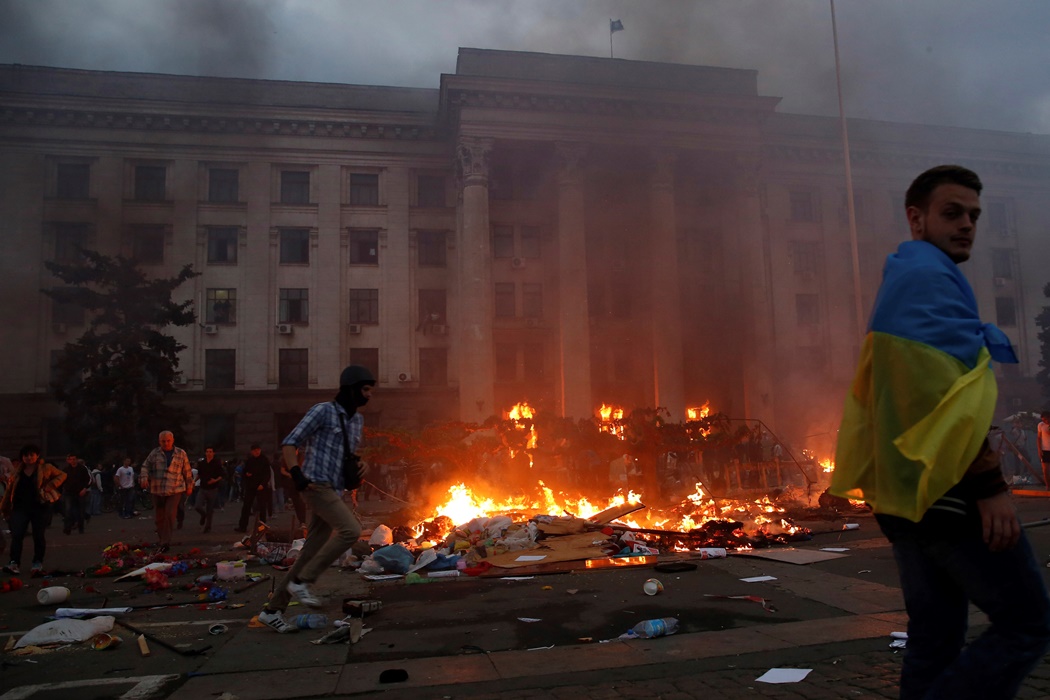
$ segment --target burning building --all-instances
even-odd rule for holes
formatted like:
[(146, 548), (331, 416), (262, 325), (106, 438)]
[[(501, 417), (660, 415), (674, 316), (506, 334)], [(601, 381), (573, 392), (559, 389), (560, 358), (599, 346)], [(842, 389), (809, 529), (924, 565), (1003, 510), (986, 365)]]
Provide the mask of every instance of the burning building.
[[(194, 302), (199, 324), (173, 333), (187, 348), (181, 358), (182, 387), (175, 399), (192, 416), (185, 442), (243, 453), (251, 441), (274, 445), (311, 403), (331, 397), (341, 366), (353, 362), (371, 367), (382, 389), (368, 408), (371, 427), (413, 426), (440, 420), (482, 421), (521, 401), (569, 418), (591, 417), (602, 404), (666, 407), (675, 420), (708, 400), (729, 416), (761, 419), (785, 435), (833, 434), (862, 331), (854, 309), (837, 121), (777, 112), (778, 97), (759, 95), (756, 71), (463, 48), (454, 74), (442, 75), (438, 90), (82, 71), (14, 65), (0, 66), (0, 217), (4, 231), (0, 281), (5, 342), (0, 345), (0, 450), (42, 439), (49, 455), (63, 451), (60, 408), (48, 395), (52, 359), (85, 329), (84, 312), (54, 303), (39, 291), (57, 284), (42, 267), (45, 260), (72, 260), (77, 245), (136, 257), (145, 269), (169, 276), (187, 262), (203, 274), (179, 290)], [(984, 310), (1015, 339), (1022, 359), (1019, 375), (1001, 384), (1007, 403), (1027, 397), (1039, 354), (1034, 323), (1050, 242), (1037, 226), (1039, 206), (1050, 188), (1050, 137), (853, 120), (850, 124), (864, 291), (875, 291), (883, 257), (904, 237), (903, 191), (916, 172), (950, 160), (974, 167), (986, 181), (982, 239), (969, 270)]]

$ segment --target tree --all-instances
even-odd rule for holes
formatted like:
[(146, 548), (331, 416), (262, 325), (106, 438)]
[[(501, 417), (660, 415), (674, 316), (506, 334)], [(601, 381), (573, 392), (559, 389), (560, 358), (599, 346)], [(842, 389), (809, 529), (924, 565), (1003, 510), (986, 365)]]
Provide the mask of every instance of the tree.
[(83, 264), (44, 263), (49, 271), (69, 286), (41, 291), (59, 303), (76, 304), (90, 313), (89, 329), (75, 342), (67, 343), (56, 363), (52, 394), (66, 409), (65, 427), (78, 451), (95, 460), (113, 452), (149, 447), (160, 429), (179, 430), (185, 415), (164, 402), (175, 390), (179, 352), (186, 347), (164, 332), (170, 327), (186, 326), (196, 322), (191, 300), (176, 304), (171, 295), (184, 282), (198, 275), (188, 264), (173, 278), (149, 279), (133, 259), (106, 256), (94, 251), (82, 250)]
[[(1037, 373), (1037, 380), (1042, 388), (1043, 398), (1046, 405), (1050, 405), (1050, 306), (1044, 306), (1035, 320), (1039, 329), (1038, 338), (1040, 342), (1040, 358), (1039, 365), (1042, 369)], [(1050, 282), (1043, 289), (1044, 296), (1050, 299)]]

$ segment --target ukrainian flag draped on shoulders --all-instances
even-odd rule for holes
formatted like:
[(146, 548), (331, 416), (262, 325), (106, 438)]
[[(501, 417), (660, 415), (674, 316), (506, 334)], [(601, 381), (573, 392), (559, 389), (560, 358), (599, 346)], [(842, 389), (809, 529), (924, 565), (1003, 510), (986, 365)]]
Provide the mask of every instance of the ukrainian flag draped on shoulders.
[(829, 491), (838, 496), (866, 501), (876, 513), (898, 516), (918, 523), (930, 505), (960, 481), (979, 451), (991, 425), (998, 391), (990, 361), (1018, 362), (1006, 335), (992, 324), (981, 324), (973, 290), (955, 263), (939, 248), (924, 241), (907, 241), (889, 256), (839, 430), (835, 467)]

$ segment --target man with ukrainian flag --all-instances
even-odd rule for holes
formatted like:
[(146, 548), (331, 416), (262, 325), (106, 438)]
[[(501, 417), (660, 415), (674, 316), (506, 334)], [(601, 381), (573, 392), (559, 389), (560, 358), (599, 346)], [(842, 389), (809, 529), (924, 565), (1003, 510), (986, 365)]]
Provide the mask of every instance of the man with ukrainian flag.
[[(980, 322), (975, 295), (957, 265), (970, 258), (980, 211), (981, 181), (974, 172), (956, 165), (943, 165), (924, 172), (910, 185), (904, 202), (912, 237), (888, 257), (840, 428), (831, 493), (868, 502), (894, 551), (909, 619), (907, 652), (901, 669), (901, 700), (944, 698), (1011, 698), (1050, 645), (1050, 602), (1029, 542), (1021, 529), (996, 454), (986, 441), (998, 395), (991, 362), (1018, 362), (1006, 336), (995, 326)], [(987, 614), (992, 624), (979, 638), (965, 645), (970, 601)]]

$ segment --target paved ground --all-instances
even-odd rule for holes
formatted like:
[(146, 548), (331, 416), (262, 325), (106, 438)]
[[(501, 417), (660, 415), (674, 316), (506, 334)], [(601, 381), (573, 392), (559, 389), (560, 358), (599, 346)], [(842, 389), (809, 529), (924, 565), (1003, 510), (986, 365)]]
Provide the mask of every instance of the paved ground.
[[(860, 530), (820, 534), (797, 548), (850, 547), (846, 557), (804, 566), (747, 557), (701, 562), (696, 572), (660, 575), (666, 591), (650, 599), (641, 592), (641, 583), (655, 573), (650, 569), (624, 569), (544, 576), (520, 581), (457, 578), (408, 587), (401, 582), (368, 583), (356, 574), (330, 570), (317, 587), (327, 597), (326, 612), (336, 618), (343, 598), (369, 596), (383, 600), (383, 611), (365, 620), (369, 631), (357, 645), (313, 645), (321, 632), (280, 635), (248, 625), (265, 600), (273, 579), (229, 596), (234, 607), (203, 609), (188, 592), (148, 593), (141, 584), (60, 575), (49, 581), (29, 580), (30, 588), (0, 595), (0, 631), (15, 637), (44, 621), (53, 608), (36, 605), (35, 594), (44, 582), (69, 586), (74, 606), (129, 605), (137, 607), (126, 621), (176, 649), (153, 643), (151, 656), (143, 659), (133, 643), (100, 653), (78, 645), (34, 657), (5, 656), (0, 677), (0, 699), (167, 697), (184, 700), (231, 695), (241, 698), (303, 698), (377, 695), (387, 698), (741, 698), (895, 698), (901, 653), (889, 648), (889, 633), (906, 628), (892, 557), (870, 518), (860, 517)], [(124, 521), (111, 514), (95, 518), (84, 535), (63, 536), (59, 528), (49, 530), (48, 566), (74, 571), (98, 562), (102, 548), (116, 540), (145, 540), (153, 527), (149, 518)], [(199, 546), (211, 560), (237, 557), (234, 509), (225, 509), (211, 534), (201, 534), (191, 513), (175, 552)], [(639, 619), (677, 616), (683, 628), (677, 635), (652, 640), (610, 641)], [(758, 684), (755, 679), (775, 666), (813, 669), (803, 682), (781, 685)], [(1050, 664), (1043, 664), (1026, 683), (1021, 698), (1050, 698)], [(1025, 522), (1044, 520), (1050, 505), (1046, 500), (1030, 498), (1018, 502)], [(772, 600), (778, 612), (768, 614), (755, 602), (707, 598), (706, 595), (755, 595)], [(1029, 530), (1038, 555), (1044, 560), (1050, 552), (1050, 526)], [(365, 503), (361, 509), (369, 526), (390, 518), (382, 503)], [(746, 585), (738, 579), (763, 573), (777, 580)], [(211, 637), (206, 629), (217, 622), (228, 625), (226, 634)], [(277, 519), (278, 529), (291, 526), (289, 513)], [(251, 565), (249, 570), (278, 574), (265, 565)], [(133, 635), (117, 626), (116, 631), (130, 641)], [(198, 570), (174, 581), (190, 582)], [(383, 683), (391, 674), (404, 680)]]

